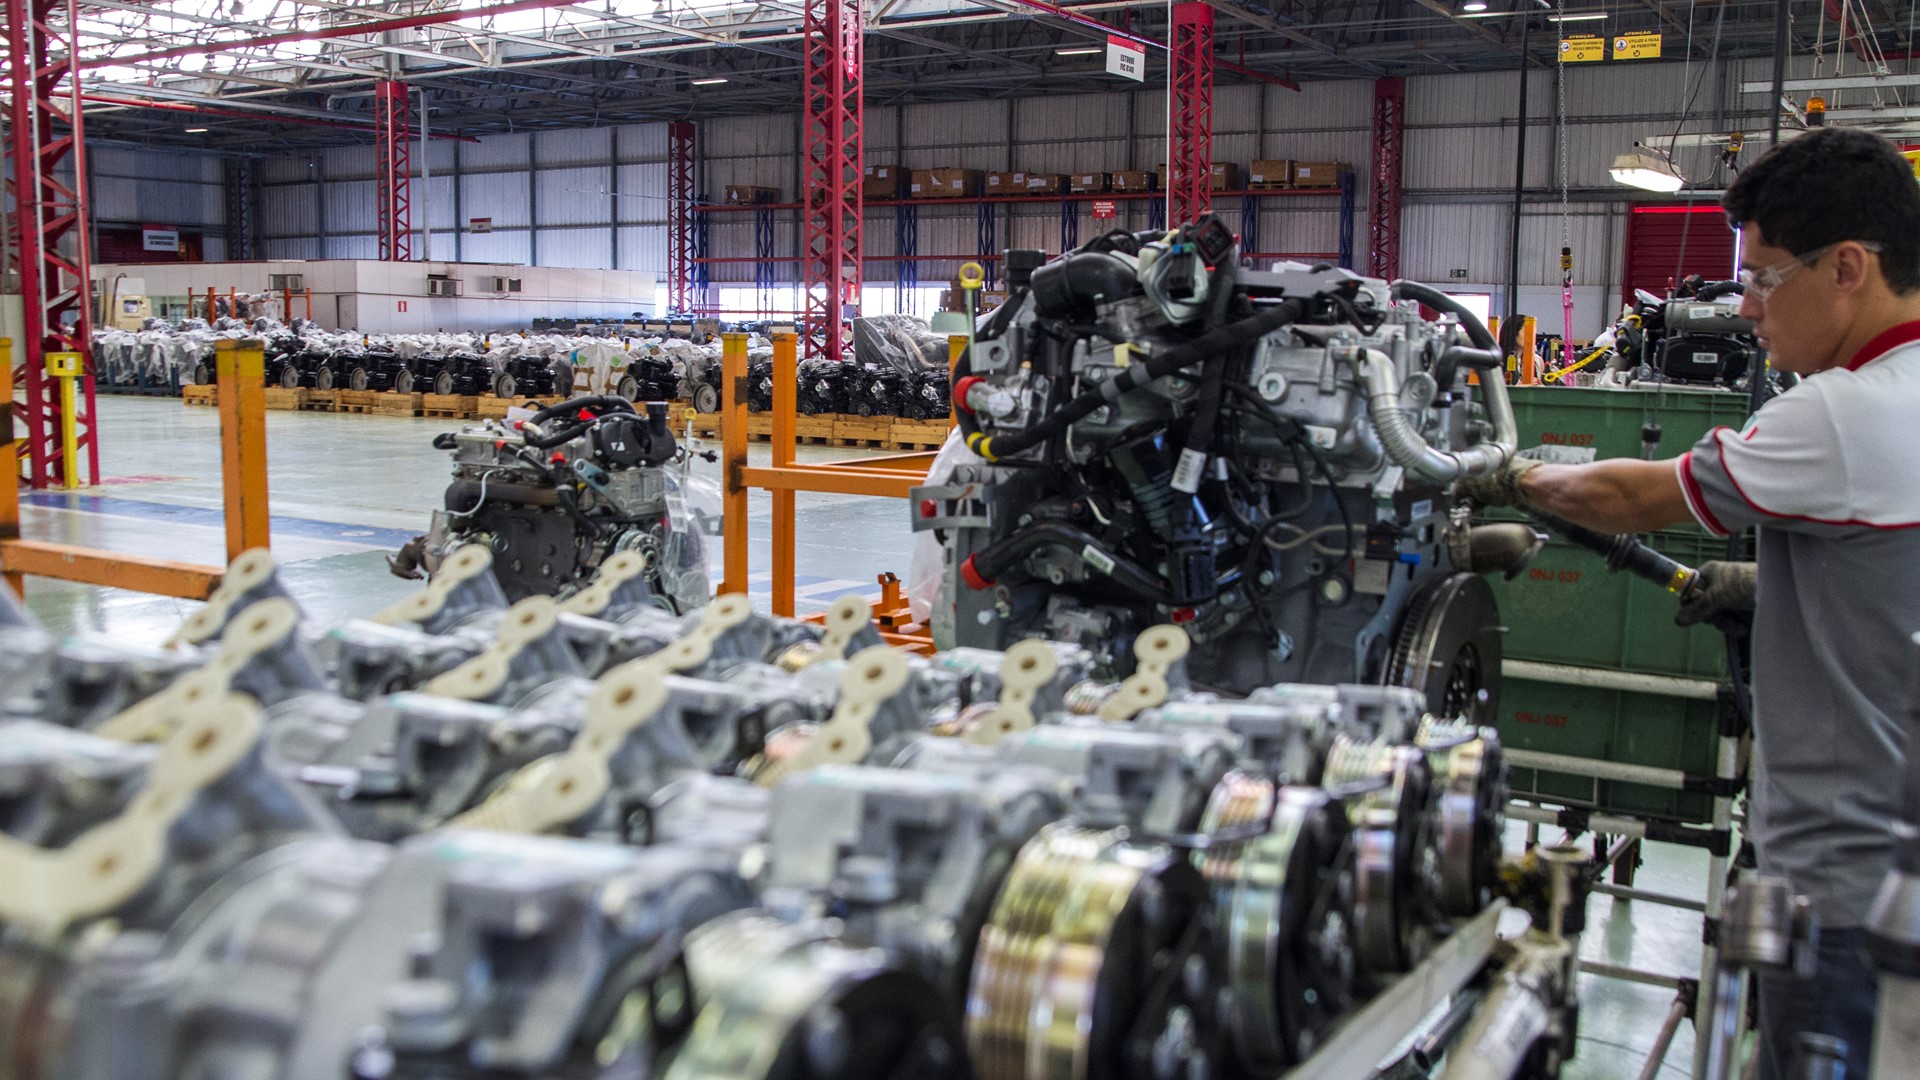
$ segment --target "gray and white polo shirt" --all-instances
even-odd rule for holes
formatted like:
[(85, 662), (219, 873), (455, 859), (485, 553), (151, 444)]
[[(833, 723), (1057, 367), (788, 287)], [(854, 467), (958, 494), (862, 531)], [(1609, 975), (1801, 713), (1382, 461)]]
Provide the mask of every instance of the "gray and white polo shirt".
[(1889, 863), (1891, 822), (1900, 810), (1906, 740), (1901, 718), (1913, 706), (1910, 637), (1920, 629), (1920, 321), (1895, 327), (1870, 342), (1848, 365), (1812, 376), (1764, 405), (1739, 432), (1723, 427), (1710, 432), (1675, 463), (1689, 509), (1702, 525), (1718, 534), (1758, 525), (1758, 588), (1752, 657), (1755, 740), (1750, 831), (1764, 872), (1784, 875), (1813, 901), (1824, 926), (1860, 927)]

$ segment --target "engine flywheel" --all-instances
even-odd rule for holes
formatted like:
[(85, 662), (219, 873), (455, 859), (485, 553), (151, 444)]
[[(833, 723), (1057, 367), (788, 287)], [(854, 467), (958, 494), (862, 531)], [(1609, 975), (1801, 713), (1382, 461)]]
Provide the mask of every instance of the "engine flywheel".
[(1394, 645), (1381, 674), (1383, 684), (1414, 688), (1426, 694), (1430, 713), (1444, 718), (1464, 718), (1476, 726), (1491, 726), (1497, 723), (1502, 655), (1501, 629), (1498, 608), (1492, 589), (1480, 575), (1457, 573), (1418, 585), (1409, 601), (1394, 636)]

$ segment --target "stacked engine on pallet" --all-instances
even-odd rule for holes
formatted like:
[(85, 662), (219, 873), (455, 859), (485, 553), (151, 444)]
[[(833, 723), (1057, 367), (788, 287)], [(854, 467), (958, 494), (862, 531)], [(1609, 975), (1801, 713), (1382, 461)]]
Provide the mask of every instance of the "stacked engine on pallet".
[[(1124, 680), (1084, 648), (1043, 640), (915, 658), (884, 645), (861, 601), (843, 598), (818, 625), (762, 616), (734, 595), (682, 617), (663, 611), (640, 583), (646, 560), (625, 551), (569, 599), (506, 600), (480, 545), (455, 550), (424, 591), (366, 621), (309, 626), (261, 552), (246, 554), (163, 652), (60, 641), (5, 604), (0, 737), (0, 1061), (11, 1078), (748, 1078), (1049, 1078), (1275, 1076), (1381, 1034), (1370, 1010), (1430, 983), (1406, 973), (1475, 944), (1432, 1056), (1451, 1042), (1448, 1077), (1549, 1075), (1571, 1044), (1573, 875), (1556, 859), (1502, 866), (1503, 765), (1491, 731), (1426, 711), (1424, 693), (1397, 687), (1277, 685), (1231, 703), (1194, 690), (1186, 675), (1187, 636), (1172, 626), (1142, 632)], [(1536, 913), (1536, 930), (1496, 946), (1491, 932), (1508, 893)]]
[(157, 319), (138, 333), (104, 328), (93, 335), (94, 372), (102, 389), (162, 389), (213, 382), (213, 346), (221, 339), (257, 337), (265, 341), (266, 384), (292, 389), (417, 392), (447, 395), (493, 395), (506, 398), (573, 393), (579, 374), (590, 393), (618, 393), (631, 399), (686, 399), (708, 403), (702, 412), (718, 409), (719, 345), (657, 335), (621, 340), (586, 334), (479, 335), (471, 334), (364, 334), (326, 331), (298, 319), (289, 327), (270, 319), (166, 322)]
[[(339, 390), (524, 398), (587, 392), (617, 394), (632, 400), (682, 400), (704, 414), (721, 409), (721, 343), (651, 335), (621, 339), (586, 333), (366, 335), (326, 331), (299, 320), (290, 327), (265, 318), (249, 321), (222, 319), (211, 325), (197, 318), (172, 324), (156, 319), (143, 331), (97, 330), (93, 342), (93, 370), (102, 390), (177, 392), (180, 385), (213, 383), (215, 342), (255, 336), (264, 340), (266, 384), (288, 389)], [(851, 362), (812, 360), (796, 374), (798, 409), (803, 413), (943, 419), (950, 414), (947, 339), (930, 334), (924, 321), (902, 315), (855, 320), (855, 354)], [(756, 413), (772, 409), (772, 350), (766, 335), (755, 333), (749, 343), (749, 408)]]

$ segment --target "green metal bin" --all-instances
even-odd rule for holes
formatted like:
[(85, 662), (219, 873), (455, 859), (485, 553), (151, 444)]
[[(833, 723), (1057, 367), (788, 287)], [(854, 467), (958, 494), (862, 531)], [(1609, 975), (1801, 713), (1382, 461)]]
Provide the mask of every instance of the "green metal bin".
[[(1608, 571), (1598, 555), (1553, 538), (1518, 580), (1492, 580), (1505, 627), (1503, 653), (1510, 660), (1708, 681), (1721, 681), (1726, 675), (1724, 637), (1712, 628), (1674, 626), (1675, 598), (1652, 583)], [(1711, 778), (1717, 765), (1722, 705), (1717, 701), (1509, 677), (1503, 681), (1499, 729), (1504, 743), (1515, 748), (1683, 772), (1692, 777)], [(1532, 455), (1569, 463), (1642, 455), (1642, 426), (1657, 421), (1663, 430), (1655, 457), (1677, 458), (1715, 426), (1740, 427), (1748, 414), (1745, 395), (1722, 391), (1673, 388), (1622, 390), (1561, 387), (1512, 387), (1521, 450), (1546, 447)], [(1511, 777), (1514, 793), (1615, 814), (1697, 824), (1712, 820), (1712, 794), (1518, 768)], [(1725, 557), (1725, 541), (1691, 524), (1643, 537), (1653, 547), (1689, 565)]]

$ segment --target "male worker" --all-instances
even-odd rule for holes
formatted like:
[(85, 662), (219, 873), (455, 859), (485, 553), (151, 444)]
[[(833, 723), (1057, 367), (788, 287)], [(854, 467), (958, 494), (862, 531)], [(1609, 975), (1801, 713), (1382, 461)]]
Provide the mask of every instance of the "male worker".
[(1600, 531), (1639, 532), (1695, 521), (1717, 534), (1758, 525), (1758, 563), (1709, 563), (1678, 619), (1685, 626), (1731, 610), (1753, 610), (1754, 759), (1748, 830), (1764, 873), (1782, 875), (1811, 900), (1823, 927), (1817, 975), (1805, 983), (1784, 975), (1762, 975), (1759, 997), (1761, 1080), (1777, 1080), (1791, 1067), (1795, 1034), (1808, 1030), (1846, 1040), (1848, 1078), (1867, 1077), (1877, 982), (1861, 951), (1861, 928), (1889, 862), (1889, 826), (1900, 807), (1912, 634), (1920, 630), (1920, 187), (1908, 162), (1883, 138), (1857, 130), (1821, 128), (1777, 147), (1741, 172), (1722, 202), (1742, 241), (1743, 315), (1753, 320), (1774, 368), (1803, 376), (1801, 383), (1762, 406), (1742, 431), (1717, 428), (1675, 461), (1608, 460), (1580, 466), (1519, 461), (1463, 488), (1479, 503), (1529, 505)]

